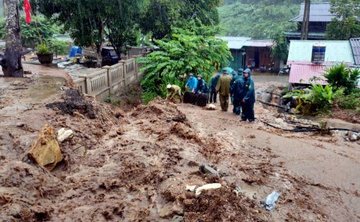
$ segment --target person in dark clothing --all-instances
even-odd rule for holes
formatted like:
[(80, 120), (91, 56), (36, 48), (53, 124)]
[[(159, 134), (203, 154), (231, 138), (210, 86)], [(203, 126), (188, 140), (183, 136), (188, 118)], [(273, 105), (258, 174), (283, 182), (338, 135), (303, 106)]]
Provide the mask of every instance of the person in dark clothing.
[(218, 74), (216, 74), (211, 78), (209, 86), (210, 92), (210, 98), (209, 102), (212, 103), (212, 102), (216, 103), (217, 101), (217, 95), (216, 86), (219, 79), (221, 75), (220, 74), (219, 72)]
[(232, 81), (230, 87), (230, 91), (233, 101), (233, 113), (237, 114), (235, 115), (240, 115), (241, 111), (241, 102), (243, 98), (243, 95), (241, 94), (243, 90), (242, 88), (243, 86), (243, 80), (242, 75), (243, 69), (240, 68), (238, 71), (238, 74), (233, 77), (231, 81)]
[[(231, 74), (230, 72), (232, 79), (231, 77), (230, 86), (230, 95), (231, 103), (233, 106), (234, 102), (234, 98), (232, 92), (232, 87), (237, 75), (237, 73), (233, 70), (232, 72), (231, 70)], [(233, 114), (234, 112), (234, 107), (233, 109)]]
[(208, 87), (204, 79), (203, 80), (203, 76), (200, 74), (197, 75), (198, 80), (196, 89), (195, 93), (197, 94), (201, 94), (208, 93)]
[(251, 74), (250, 69), (245, 69), (243, 73), (243, 92), (242, 92), (244, 96), (241, 103), (242, 109), (241, 121), (246, 121), (248, 120), (251, 123), (255, 121), (254, 112), (255, 94), (254, 83), (251, 77)]

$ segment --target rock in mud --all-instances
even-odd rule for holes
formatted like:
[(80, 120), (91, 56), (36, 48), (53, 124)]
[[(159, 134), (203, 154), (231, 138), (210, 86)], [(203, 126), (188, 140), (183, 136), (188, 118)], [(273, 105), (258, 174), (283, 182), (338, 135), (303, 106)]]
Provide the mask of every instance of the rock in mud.
[(267, 103), (271, 102), (272, 98), (272, 95), (269, 93), (262, 93), (262, 94), (258, 96), (258, 99), (264, 102), (268, 102)]
[(57, 138), (60, 143), (68, 139), (73, 137), (73, 133), (74, 133), (71, 129), (67, 130), (65, 128), (61, 128), (58, 132), (58, 134)]
[(360, 139), (360, 135), (359, 134), (352, 131), (349, 131), (347, 134), (347, 139), (353, 142), (358, 140)]
[(44, 125), (46, 126), (41, 130), (39, 135), (35, 140), (28, 154), (29, 158), (34, 159), (39, 165), (43, 166), (49, 170), (50, 171), (54, 169), (57, 163), (58, 163), (63, 159), (62, 154), (58, 143), (55, 136), (53, 128), (48, 125)]
[(209, 166), (205, 165), (201, 165), (200, 168), (200, 170), (201, 172), (206, 174), (207, 173), (213, 174), (219, 176), (219, 174), (216, 170)]

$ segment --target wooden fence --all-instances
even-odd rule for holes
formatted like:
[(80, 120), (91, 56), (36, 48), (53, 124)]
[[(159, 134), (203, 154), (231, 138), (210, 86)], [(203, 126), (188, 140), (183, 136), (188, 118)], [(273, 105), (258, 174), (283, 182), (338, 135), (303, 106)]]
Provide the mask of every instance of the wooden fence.
[(132, 83), (137, 81), (141, 75), (139, 68), (139, 65), (135, 61), (135, 57), (130, 59), (124, 60), (119, 61), (119, 63), (111, 66), (105, 66), (101, 69), (95, 71), (91, 73), (79, 75), (79, 78), (74, 81), (78, 86), (80, 91), (84, 94), (95, 96), (97, 100), (103, 100), (111, 95), (115, 94), (120, 91), (123, 90)]

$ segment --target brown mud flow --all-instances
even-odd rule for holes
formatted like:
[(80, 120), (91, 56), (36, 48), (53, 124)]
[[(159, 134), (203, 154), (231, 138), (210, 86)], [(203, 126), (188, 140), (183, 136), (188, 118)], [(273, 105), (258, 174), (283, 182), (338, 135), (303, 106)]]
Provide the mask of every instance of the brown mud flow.
[[(356, 221), (360, 219), (360, 183), (356, 178), (360, 168), (358, 143), (346, 143), (341, 138), (316, 135), (312, 133), (287, 133), (267, 127), (259, 122), (252, 125), (239, 122), (237, 117), (229, 112), (207, 111), (189, 104), (174, 104), (158, 98), (147, 105), (139, 105), (127, 112), (95, 101), (90, 97), (80, 97), (76, 90), (67, 87), (64, 78), (42, 76), (31, 76), (26, 79), (17, 80), (1, 79), (0, 124), (0, 190), (1, 220), (18, 221)], [(64, 160), (51, 172), (28, 159), (27, 154), (33, 141), (46, 123), (57, 131), (61, 128), (72, 129), (75, 136), (59, 144)], [(266, 211), (259, 203), (274, 190), (278, 191), (280, 196), (273, 211)], [(202, 186), (209, 183), (220, 183), (222, 188), (204, 191), (197, 198), (194, 192), (186, 191), (186, 185)], [(203, 174), (199, 169), (203, 163), (214, 168), (220, 175)], [(258, 104), (255, 109), (265, 118), (270, 114)]]

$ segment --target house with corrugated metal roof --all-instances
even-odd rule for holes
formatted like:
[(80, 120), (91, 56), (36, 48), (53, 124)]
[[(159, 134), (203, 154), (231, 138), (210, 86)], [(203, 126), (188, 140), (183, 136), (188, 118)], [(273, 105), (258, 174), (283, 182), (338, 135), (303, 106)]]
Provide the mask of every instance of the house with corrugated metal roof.
[[(336, 15), (330, 12), (331, 7), (330, 3), (311, 3), (310, 6), (309, 25), (308, 40), (321, 40), (325, 39), (326, 27)], [(294, 22), (298, 23), (298, 30), (290, 32), (285, 32), (286, 38), (289, 40), (293, 40), (300, 39), (301, 35), (301, 31), (303, 24), (304, 9), (305, 9), (304, 3), (302, 3), (300, 9), (299, 15), (289, 20), (289, 22)]]
[(251, 64), (254, 64), (254, 68), (257, 69), (264, 65), (268, 67), (272, 61), (270, 54), (270, 49), (273, 44), (273, 40), (269, 39), (261, 40), (255, 40), (248, 37), (239, 37), (221, 36), (216, 37), (228, 42), (228, 46), (233, 56), (234, 60), (230, 61), (230, 66), (236, 70), (240, 68), (251, 67)]
[[(349, 67), (357, 67), (354, 58), (360, 60), (359, 49), (360, 43), (359, 38), (351, 44), (352, 41), (342, 40), (291, 40), (290, 43), (287, 65), (290, 66), (289, 83), (296, 84), (309, 84), (313, 78), (319, 79), (313, 83), (326, 84), (325, 78), (322, 76), (327, 69), (335, 65), (338, 65), (342, 63)], [(352, 44), (356, 46), (352, 48)], [(354, 49), (356, 54), (353, 54)]]

